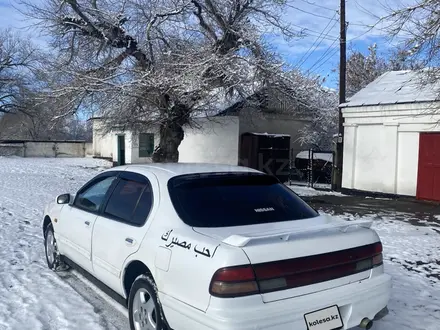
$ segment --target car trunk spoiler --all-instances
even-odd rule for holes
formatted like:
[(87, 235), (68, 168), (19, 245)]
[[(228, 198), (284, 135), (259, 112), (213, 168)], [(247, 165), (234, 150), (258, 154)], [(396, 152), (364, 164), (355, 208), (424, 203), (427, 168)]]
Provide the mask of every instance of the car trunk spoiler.
[(347, 231), (351, 227), (365, 228), (367, 229), (371, 228), (373, 221), (371, 220), (356, 220), (354, 221), (341, 221), (322, 224), (306, 228), (300, 228), (297, 230), (291, 230), (284, 232), (273, 233), (263, 234), (254, 234), (250, 235), (246, 234), (237, 234), (231, 235), (223, 240), (222, 243), (237, 247), (244, 247), (250, 243), (255, 243), (259, 241), (271, 239), (277, 239), (287, 241), (293, 236), (308, 233), (312, 233), (322, 231), (324, 230), (339, 229), (343, 231)]

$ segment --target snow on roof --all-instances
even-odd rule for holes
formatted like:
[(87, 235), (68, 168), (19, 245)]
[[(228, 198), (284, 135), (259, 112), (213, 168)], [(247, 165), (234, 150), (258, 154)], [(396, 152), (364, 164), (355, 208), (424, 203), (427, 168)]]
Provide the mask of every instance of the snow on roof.
[(276, 137), (291, 137), (291, 135), (287, 134), (276, 134), (266, 133), (268, 132), (262, 133), (250, 132), (249, 134), (261, 136)]
[[(178, 163), (164, 163), (142, 164), (138, 164), (122, 166), (118, 168), (124, 168), (136, 172), (141, 173), (146, 170), (157, 174), (160, 172), (163, 174), (166, 173), (169, 177), (173, 177), (178, 175), (191, 174), (209, 173), (216, 172), (235, 172), (258, 173), (262, 172), (255, 170), (251, 168), (241, 166), (224, 164), (212, 163), (190, 163), (180, 162)], [(118, 166), (113, 168), (108, 170), (117, 170)]]
[(391, 71), (383, 74), (374, 81), (350, 98), (348, 102), (340, 105), (342, 107), (350, 107), (370, 105), (391, 104), (423, 102), (437, 101), (439, 96), (440, 83), (430, 84), (421, 84), (422, 73), (415, 71)]
[[(195, 111), (192, 115), (193, 118), (203, 118), (208, 117), (215, 116), (224, 111), (235, 104), (243, 100), (243, 97), (236, 92), (233, 92), (232, 95), (228, 94), (225, 94), (224, 90), (220, 88), (217, 88), (210, 92), (210, 97), (208, 97), (209, 100), (206, 105), (201, 105), (201, 110)], [(203, 108), (207, 108), (204, 111)]]

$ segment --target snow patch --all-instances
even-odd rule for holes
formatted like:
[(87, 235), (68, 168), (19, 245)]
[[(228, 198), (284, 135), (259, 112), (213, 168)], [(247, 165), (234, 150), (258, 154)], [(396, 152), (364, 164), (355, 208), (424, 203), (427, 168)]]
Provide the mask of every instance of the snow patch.
[(260, 133), (250, 132), (250, 134), (260, 136), (277, 137), (291, 137), (290, 135), (286, 134), (273, 134), (265, 132), (266, 133)]
[[(379, 235), (384, 247), (384, 259), (385, 271), (393, 277), (392, 297), (388, 306), (390, 311), (389, 315), (382, 320), (375, 322), (375, 329), (380, 330), (406, 329), (411, 330), (438, 330), (440, 319), (440, 279), (440, 246), (439, 233), (429, 227), (417, 227), (405, 222), (393, 220), (392, 218), (385, 218), (377, 221), (378, 216), (372, 215), (367, 217), (362, 217), (363, 220), (374, 220), (373, 228)], [(337, 216), (348, 220), (357, 220), (361, 218), (348, 214), (344, 216)]]
[(318, 196), (330, 195), (343, 197), (344, 195), (340, 193), (332, 191), (321, 190), (317, 190), (309, 187), (293, 185), (288, 185), (288, 187), (298, 195), (301, 197)]
[(95, 308), (84, 300), (75, 290), (61, 279), (58, 275), (47, 268), (45, 257), (41, 223), (45, 204), (53, 200), (57, 194), (72, 192), (97, 173), (97, 169), (106, 167), (106, 162), (89, 159), (65, 159), (1, 157), (0, 162), (0, 225), (0, 297), (0, 330), (25, 329), (39, 330), (62, 329), (116, 329), (103, 324), (99, 313), (95, 313)]

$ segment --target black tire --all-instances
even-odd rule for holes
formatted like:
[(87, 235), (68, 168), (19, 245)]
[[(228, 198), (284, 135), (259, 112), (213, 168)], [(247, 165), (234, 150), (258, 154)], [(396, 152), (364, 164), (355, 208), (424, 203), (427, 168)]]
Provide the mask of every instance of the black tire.
[[(53, 270), (54, 271), (64, 271), (68, 269), (69, 267), (61, 260), (61, 256), (58, 251), (57, 244), (54, 234), (54, 232), (52, 224), (49, 224), (46, 229), (44, 235), (45, 237), (44, 241), (45, 251), (46, 261), (49, 269)], [(53, 239), (55, 250), (51, 259), (49, 256), (48, 249), (48, 240), (52, 238), (53, 236)]]
[(158, 299), (157, 288), (155, 283), (153, 279), (150, 275), (142, 275), (137, 277), (132, 286), (130, 291), (128, 300), (129, 320), (131, 330), (135, 330), (134, 301), (137, 293), (141, 290), (145, 290), (154, 302), (155, 316), (156, 326), (156, 330), (171, 330), (166, 320), (160, 303)]

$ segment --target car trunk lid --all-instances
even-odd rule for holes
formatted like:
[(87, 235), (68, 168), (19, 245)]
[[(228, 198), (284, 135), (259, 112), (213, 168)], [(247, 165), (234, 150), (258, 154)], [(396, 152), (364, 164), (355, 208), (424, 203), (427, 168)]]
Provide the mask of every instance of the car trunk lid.
[(313, 218), (280, 223), (273, 223), (247, 226), (216, 228), (194, 228), (194, 231), (218, 240), (225, 244), (242, 249), (246, 254), (254, 270), (264, 302), (269, 302), (317, 292), (367, 279), (370, 275), (371, 269), (371, 256), (376, 253), (375, 243), (379, 241), (377, 234), (370, 229), (371, 221), (348, 221), (338, 220), (324, 215)]

